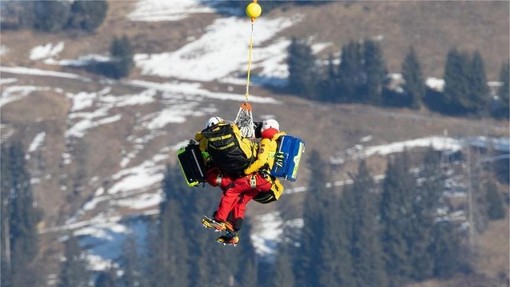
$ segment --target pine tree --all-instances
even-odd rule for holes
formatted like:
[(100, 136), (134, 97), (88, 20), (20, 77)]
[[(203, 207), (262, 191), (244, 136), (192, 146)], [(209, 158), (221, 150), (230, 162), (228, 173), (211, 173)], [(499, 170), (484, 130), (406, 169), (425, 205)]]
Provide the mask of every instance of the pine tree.
[(60, 273), (59, 278), (59, 287), (65, 287), (69, 286), (84, 287), (88, 286), (88, 278), (89, 274), (86, 268), (86, 261), (84, 255), (80, 246), (79, 246), (77, 238), (70, 233), (67, 240), (65, 244), (64, 254), (65, 260), (62, 264)]
[(366, 40), (363, 45), (363, 58), (364, 68), (366, 75), (366, 82), (365, 95), (362, 95), (363, 101), (375, 105), (379, 105), (382, 103), (381, 96), (382, 89), (384, 80), (386, 76), (387, 72), (386, 65), (384, 59), (382, 50), (379, 44), (371, 40)]
[(487, 105), (489, 98), (489, 88), (487, 82), (486, 74), (483, 59), (479, 51), (475, 51), (472, 58), (469, 76), (469, 81), (470, 85), (469, 89), (469, 93), (464, 99), (463, 103), (464, 108), (472, 112), (486, 113)]
[(256, 276), (255, 254), (250, 242), (250, 233), (249, 222), (245, 222), (240, 233), (241, 240), (237, 248), (227, 248), (216, 243), (215, 239), (220, 235), (209, 230), (204, 230), (200, 223), (200, 219), (203, 214), (210, 214), (217, 208), (221, 192), (218, 188), (213, 189), (208, 187), (196, 192), (191, 192), (182, 178), (182, 173), (177, 165), (167, 169), (163, 183), (165, 198), (160, 207), (160, 218), (155, 231), (150, 236), (149, 258), (155, 259), (148, 264), (152, 269), (149, 278), (154, 279), (151, 286), (170, 286), (164, 282), (174, 282), (173, 286), (224, 286), (225, 282), (242, 283), (248, 285), (257, 283)]
[(12, 286), (11, 277), (12, 277), (11, 262), (11, 252), (12, 254), (10, 235), (10, 212), (11, 207), (10, 194), (13, 189), (13, 175), (10, 168), (9, 160), (5, 159), (8, 153), (8, 149), (2, 144), (0, 155), (2, 156), (2, 160), (0, 160), (1, 168), (1, 179), (0, 183), (1, 201), (1, 210), (0, 208), (1, 215), (0, 219), (1, 225), (1, 238), (0, 242), (1, 246), (1, 250), (0, 254), (1, 258), (1, 269), (2, 273), (0, 286), (4, 287), (8, 287)]
[(159, 234), (158, 221), (154, 221), (149, 223), (146, 240), (146, 263), (142, 270), (144, 275), (147, 280), (146, 284), (150, 287), (158, 287), (162, 286), (161, 281), (164, 275), (165, 270), (163, 260), (162, 261), (161, 249), (159, 246)]
[(408, 53), (405, 58), (401, 68), (404, 81), (404, 91), (408, 96), (410, 100), (410, 107), (414, 109), (419, 109), (421, 105), (423, 99), (425, 95), (425, 84), (423, 76), (420, 62), (416, 53), (413, 46), (411, 46)]
[(322, 80), (320, 92), (320, 98), (332, 102), (339, 101), (340, 96), (337, 90), (338, 82), (337, 84), (338, 78), (336, 74), (337, 68), (334, 62), (333, 55), (330, 54), (328, 58), (328, 65), (327, 69), (326, 78)]
[(116, 276), (113, 269), (109, 270), (100, 272), (95, 282), (94, 287), (115, 287), (116, 285)]
[[(320, 155), (316, 150), (312, 150), (308, 163), (314, 179), (310, 184), (305, 198), (303, 216), (304, 226), (302, 232), (300, 247), (299, 247), (296, 270), (296, 281), (299, 286), (331, 286), (337, 284), (342, 284), (342, 286), (351, 286), (352, 278), (351, 274), (352, 272), (347, 249), (348, 240), (345, 230), (345, 225), (343, 221), (343, 211), (340, 207), (340, 203), (337, 197), (332, 194), (330, 189), (326, 189), (325, 185), (327, 180), (325, 169), (325, 164)], [(342, 261), (337, 259), (342, 257)]]
[[(186, 249), (188, 254), (180, 260), (187, 262), (187, 266), (188, 274), (187, 278), (189, 286), (216, 286), (221, 285), (227, 280), (234, 279), (234, 275), (238, 258), (232, 255), (224, 254), (235, 250), (223, 249), (214, 241), (219, 235), (204, 229), (200, 224), (200, 219), (203, 214), (212, 215), (213, 210), (217, 207), (220, 193), (209, 189), (198, 192), (191, 192), (182, 179), (182, 173), (178, 166), (168, 168), (163, 184), (166, 201), (171, 201), (175, 202), (175, 208), (169, 208), (176, 213), (174, 216), (174, 224), (180, 224), (183, 231), (176, 239), (172, 238), (176, 247), (181, 247)], [(244, 234), (241, 234), (241, 240), (243, 240)], [(189, 258), (199, 258), (192, 260)]]
[(69, 19), (70, 15), (70, 3), (65, 1), (37, 1), (34, 6), (34, 16), (35, 14), (34, 28), (41, 31), (48, 32), (58, 32), (62, 30)]
[(429, 147), (423, 158), (422, 168), (419, 175), (421, 184), (418, 187), (413, 202), (412, 231), (414, 240), (410, 244), (411, 253), (410, 254), (410, 261), (412, 265), (412, 269), (411, 278), (419, 281), (433, 276), (434, 262), (434, 258), (430, 252), (432, 236), (436, 219), (437, 210), (440, 206), (441, 196), (445, 184), (443, 178), (439, 153)]
[(392, 280), (398, 280), (399, 277), (408, 278), (412, 272), (412, 266), (410, 258), (409, 242), (414, 239), (410, 233), (412, 227), (411, 218), (413, 211), (413, 203), (414, 197), (413, 193), (416, 189), (415, 181), (410, 171), (409, 156), (406, 151), (403, 155), (399, 155), (389, 161), (384, 180), (380, 206), (380, 212), (382, 228), (382, 242), (385, 259), (386, 271), (390, 275)]
[(459, 271), (464, 264), (461, 259), (460, 236), (454, 224), (450, 222), (443, 221), (437, 223), (434, 227), (432, 235), (432, 242), (430, 250), (434, 259), (434, 269), (433, 276), (441, 278), (447, 278)]
[(500, 81), (502, 84), (498, 90), (498, 98), (497, 105), (492, 112), (494, 117), (499, 118), (504, 118), (508, 119), (510, 114), (510, 100), (509, 96), (510, 90), (510, 62), (508, 61), (502, 65), (500, 72)]
[(308, 99), (318, 99), (319, 95), (318, 90), (318, 68), (316, 63), (316, 59), (309, 44), (304, 41), (293, 38), (292, 39), (288, 49), (288, 55), (287, 62), (289, 75), (288, 82), (288, 90), (293, 93)]
[(329, 193), (328, 199), (324, 194), (322, 200), (323, 202), (320, 210), (314, 211), (321, 214), (323, 222), (321, 233), (312, 243), (316, 246), (317, 257), (317, 265), (316, 267), (318, 275), (317, 282), (310, 286), (355, 286), (354, 270), (352, 264), (352, 257), (350, 253), (349, 238), (349, 220), (348, 216), (350, 207), (348, 202), (343, 198), (338, 198), (335, 193)]
[(72, 2), (71, 9), (72, 15), (67, 28), (79, 28), (88, 31), (93, 31), (100, 26), (103, 22), (106, 16), (108, 9), (108, 3), (104, 0), (87, 1), (85, 0), (77, 0)]
[(473, 222), (472, 223), (476, 233), (481, 234), (487, 230), (489, 222), (487, 211), (486, 193), (483, 187), (483, 179), (485, 176), (485, 171), (481, 165), (482, 155), (480, 152), (471, 150), (468, 146), (467, 155), (467, 164), (465, 172), (466, 182), (466, 186), (468, 186), (468, 193), (470, 193), (470, 198), (468, 206), (472, 215)]
[(326, 231), (325, 223), (326, 219), (324, 205), (328, 203), (329, 199), (326, 195), (325, 185), (326, 181), (326, 174), (324, 168), (324, 163), (318, 151), (312, 150), (309, 157), (308, 163), (309, 169), (312, 173), (311, 178), (315, 179), (311, 181), (305, 196), (303, 215), (304, 226), (302, 231), (297, 270), (297, 281), (300, 286), (319, 286), (319, 272), (321, 264), (320, 252), (317, 252), (317, 245), (322, 242)]
[(337, 219), (346, 221), (349, 238), (349, 250), (352, 261), (353, 274), (355, 282), (355, 286), (369, 286), (376, 282), (378, 286), (382, 287), (387, 286), (387, 280), (384, 265), (382, 250), (378, 236), (379, 232), (377, 220), (377, 213), (375, 197), (375, 184), (364, 160), (359, 164), (358, 173), (354, 178), (353, 185), (345, 189), (344, 196), (348, 212), (343, 218)]
[(351, 42), (347, 45), (342, 47), (341, 57), (337, 75), (338, 77), (338, 85), (340, 93), (340, 97), (343, 101), (350, 102), (360, 102), (360, 94), (362, 93), (367, 81), (367, 77), (364, 70), (362, 48), (361, 44), (355, 42)]
[(230, 253), (225, 256), (232, 256), (236, 259), (232, 260), (232, 265), (226, 265), (230, 266), (231, 270), (235, 270), (234, 274), (236, 279), (240, 286), (254, 287), (258, 287), (258, 279), (259, 261), (253, 245), (252, 244), (250, 239), (251, 237), (251, 227), (250, 220), (245, 218), (245, 222), (241, 231), (242, 239), (244, 240), (237, 250), (226, 250)]
[(158, 287), (183, 284), (182, 286), (187, 286), (188, 282), (187, 245), (183, 228), (182, 215), (182, 210), (179, 203), (176, 199), (177, 195), (175, 189), (181, 191), (178, 179), (173, 169), (169, 167), (167, 167), (162, 184), (164, 198), (159, 207), (159, 213), (158, 220), (151, 225), (147, 237), (147, 264), (145, 272), (150, 287)]
[(292, 247), (285, 244), (280, 244), (277, 256), (273, 266), (273, 273), (271, 277), (270, 287), (291, 287), (296, 286), (296, 281), (295, 276), (293, 272), (292, 265), (292, 257), (290, 253)]
[(142, 267), (144, 263), (143, 260), (144, 260), (143, 256), (140, 256), (134, 235), (130, 233), (126, 239), (123, 246), (121, 258), (123, 273), (121, 278), (122, 286), (125, 287), (129, 287), (146, 286), (145, 279), (143, 276), (143, 272)]
[(90, 62), (88, 66), (85, 67), (86, 70), (92, 73), (96, 73), (104, 76), (116, 79), (127, 77), (130, 73), (134, 65), (134, 59), (133, 61), (134, 53), (133, 48), (130, 41), (126, 36), (119, 37), (121, 38), (115, 37), (112, 41), (110, 48), (111, 60), (106, 62), (102, 62), (94, 61)]
[(165, 204), (166, 206), (160, 216), (160, 220), (153, 228), (149, 236), (149, 248), (148, 252), (149, 258), (148, 270), (150, 283), (152, 287), (174, 286), (189, 286), (188, 276), (189, 268), (188, 261), (187, 246), (184, 233), (183, 226), (179, 220), (180, 216), (175, 215), (178, 209), (178, 202), (172, 201)]
[[(39, 239), (37, 231), (37, 225), (42, 217), (41, 211), (35, 206), (30, 183), (30, 175), (26, 169), (25, 156), (22, 145), (19, 142), (9, 146), (2, 145), (1, 150), (2, 157), (1, 164), (2, 210), (1, 226), (2, 236), (2, 267), (9, 272), (6, 278), (2, 278), (2, 284), (9, 282), (12, 286), (31, 286), (40, 285), (40, 279), (39, 274), (35, 269), (34, 261), (39, 250)], [(33, 276), (26, 276), (27, 272)]]
[(112, 42), (110, 50), (112, 57), (114, 57), (114, 72), (113, 77), (119, 79), (117, 78), (122, 78), (128, 76), (134, 64), (133, 58), (134, 54), (132, 46), (129, 40), (125, 35), (120, 38), (115, 37)]
[(244, 222), (242, 233), (245, 240), (242, 245), (238, 246), (241, 250), (235, 250), (238, 255), (235, 261), (238, 268), (235, 273), (235, 278), (239, 286), (254, 287), (258, 286), (257, 274), (258, 266), (257, 267), (258, 261), (256, 258), (255, 251), (251, 243), (247, 240), (246, 235), (251, 233), (251, 228), (248, 222)]
[(503, 203), (504, 202), (496, 184), (493, 179), (485, 183), (486, 195), (487, 209), (488, 219), (493, 220), (503, 219), (505, 216), (505, 207)]
[(34, 10), (35, 3), (31, 1), (2, 1), (2, 7), (0, 10), (0, 16), (2, 19), (2, 30), (6, 29), (6, 30), (10, 29), (14, 30), (26, 28), (33, 28), (35, 19)]
[(454, 48), (449, 51), (446, 60), (444, 76), (445, 85), (444, 92), (446, 112), (453, 114), (464, 114), (470, 111), (465, 108), (469, 108), (468, 101), (468, 96), (470, 93), (471, 86), (469, 82), (471, 73), (470, 60), (468, 55), (464, 53), (461, 53)]

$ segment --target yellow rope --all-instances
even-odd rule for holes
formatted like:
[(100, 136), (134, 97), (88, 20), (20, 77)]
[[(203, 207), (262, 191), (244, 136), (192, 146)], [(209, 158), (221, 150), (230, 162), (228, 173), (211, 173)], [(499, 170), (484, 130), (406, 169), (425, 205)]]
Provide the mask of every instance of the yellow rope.
[(247, 74), (247, 78), (246, 89), (245, 98), (246, 102), (248, 102), (249, 90), (250, 83), (251, 63), (252, 59), (253, 39), (253, 33), (254, 19), (252, 19), (251, 24), (251, 32), (249, 44), (248, 63)]
[[(254, 23), (256, 18), (252, 16), (251, 21), (251, 31), (250, 35), (249, 48), (247, 68), (246, 93), (245, 94), (245, 102), (241, 104), (238, 114), (235, 121), (234, 121), (239, 128), (241, 133), (244, 137), (251, 138), (255, 136), (254, 125), (253, 121), (252, 108), (248, 101), (250, 84), (251, 64), (252, 60), (253, 40)], [(253, 3), (257, 3), (257, 0), (252, 0)]]

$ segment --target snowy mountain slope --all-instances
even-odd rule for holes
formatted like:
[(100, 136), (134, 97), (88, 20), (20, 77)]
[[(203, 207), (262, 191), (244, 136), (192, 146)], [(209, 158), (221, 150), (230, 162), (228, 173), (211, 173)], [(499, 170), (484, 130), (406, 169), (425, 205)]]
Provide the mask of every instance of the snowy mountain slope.
[[(72, 49), (74, 39), (39, 39), (40, 43), (26, 50), (27, 62), (10, 62), (13, 42), (3, 41), (0, 52), (2, 58), (0, 87), (1, 91), (0, 106), (2, 110), (2, 142), (9, 142), (19, 139), (25, 146), (34, 189), (38, 203), (46, 212), (42, 234), (49, 234), (68, 229), (82, 236), (84, 245), (88, 247), (91, 269), (102, 269), (117, 258), (120, 244), (128, 233), (136, 232), (142, 240), (145, 233), (142, 219), (128, 220), (133, 216), (154, 214), (161, 199), (160, 184), (166, 164), (175, 162), (174, 151), (189, 140), (209, 116), (217, 114), (233, 119), (244, 96), (249, 21), (228, 16), (216, 19), (201, 29), (201, 36), (189, 39), (176, 50), (154, 53), (138, 52), (135, 58), (136, 66), (135, 76), (119, 81), (100, 79), (75, 69), (88, 59), (106, 57), (95, 53), (68, 58), (60, 55)], [(249, 101), (254, 104), (256, 118), (276, 114), (287, 131), (305, 138), (308, 150), (317, 149), (333, 162), (344, 163), (370, 156), (378, 157), (402, 149), (433, 145), (440, 149), (458, 150), (472, 136), (490, 134), (503, 137), (508, 150), (508, 132), (506, 123), (492, 122), (482, 123), (475, 119), (452, 119), (424, 113), (417, 115), (411, 112), (358, 106), (324, 105), (274, 94), (257, 85), (267, 83), (285, 84), (287, 70), (285, 62), (288, 39), (280, 35), (301, 21), (300, 17), (270, 17), (258, 19), (255, 26), (254, 68), (258, 71), (254, 76), (254, 86)], [(125, 21), (139, 22), (182, 21), (196, 14), (215, 14), (214, 10), (193, 0), (179, 1), (168, 8), (169, 1), (139, 1)], [(271, 255), (284, 225), (300, 227), (299, 217), (291, 222), (283, 222), (277, 210), (258, 219), (252, 240), (261, 256)], [(286, 196), (298, 195), (306, 190), (309, 173), (303, 165), (298, 183), (288, 183)], [(318, 53), (329, 47), (329, 43), (316, 42), (314, 51)], [(343, 171), (334, 185), (348, 184), (347, 174)], [(439, 137), (446, 128), (454, 132), (453, 137)], [(250, 215), (260, 212), (253, 204)]]

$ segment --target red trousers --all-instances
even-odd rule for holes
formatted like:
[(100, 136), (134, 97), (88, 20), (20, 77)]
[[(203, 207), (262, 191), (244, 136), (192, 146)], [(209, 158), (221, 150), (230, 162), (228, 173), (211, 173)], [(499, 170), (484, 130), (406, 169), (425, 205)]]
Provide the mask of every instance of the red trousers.
[(233, 212), (233, 216), (234, 220), (240, 219), (244, 218), (247, 203), (252, 199), (260, 192), (266, 192), (270, 191), (272, 184), (266, 178), (258, 173), (241, 177), (234, 180), (228, 177), (222, 177), (220, 183), (214, 175), (214, 173), (209, 173), (207, 179), (209, 183), (215, 186), (219, 185), (224, 191), (222, 196), (215, 216), (215, 220), (220, 221), (226, 221), (230, 212)]

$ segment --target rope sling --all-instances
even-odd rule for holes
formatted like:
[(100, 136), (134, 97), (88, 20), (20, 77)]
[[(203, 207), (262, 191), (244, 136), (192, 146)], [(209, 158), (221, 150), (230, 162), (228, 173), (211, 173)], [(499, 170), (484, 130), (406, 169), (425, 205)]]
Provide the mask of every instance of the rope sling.
[[(254, 23), (256, 18), (260, 15), (261, 10), (255, 11), (256, 15), (249, 15), (254, 13), (249, 9), (256, 8), (260, 9), (260, 7), (257, 3), (257, 0), (253, 0), (252, 3), (248, 5), (247, 10), (247, 14), (251, 19), (251, 31), (250, 35), (248, 56), (247, 69), (246, 87), (245, 96), (245, 101), (241, 105), (238, 113), (234, 122), (240, 129), (241, 133), (244, 137), (253, 138), (255, 135), (254, 125), (252, 111), (252, 105), (248, 102), (250, 93), (249, 91), (250, 85), (251, 64), (252, 60), (253, 40)], [(250, 7), (251, 4), (253, 7)]]

